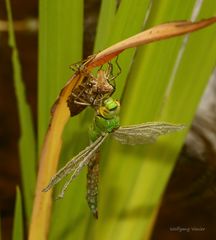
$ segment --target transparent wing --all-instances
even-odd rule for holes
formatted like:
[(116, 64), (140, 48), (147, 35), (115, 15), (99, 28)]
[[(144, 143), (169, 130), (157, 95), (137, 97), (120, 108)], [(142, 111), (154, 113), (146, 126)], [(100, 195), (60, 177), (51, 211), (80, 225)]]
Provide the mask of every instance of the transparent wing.
[(87, 147), (72, 159), (52, 177), (49, 183), (42, 191), (46, 192), (47, 191), (49, 190), (60, 181), (65, 177), (70, 174), (72, 174), (70, 178), (65, 184), (63, 188), (59, 197), (63, 197), (64, 193), (64, 192), (70, 183), (80, 172), (84, 166), (86, 166), (97, 151), (104, 141), (107, 138), (108, 134), (104, 134), (103, 136), (100, 136), (97, 140)]
[(117, 140), (123, 144), (128, 144), (132, 145), (139, 144), (152, 143), (161, 135), (167, 134), (169, 133), (178, 131), (183, 129), (185, 127), (182, 125), (178, 125), (162, 122), (148, 122), (150, 123), (145, 123), (136, 125), (132, 125), (123, 127), (121, 127), (111, 134)]

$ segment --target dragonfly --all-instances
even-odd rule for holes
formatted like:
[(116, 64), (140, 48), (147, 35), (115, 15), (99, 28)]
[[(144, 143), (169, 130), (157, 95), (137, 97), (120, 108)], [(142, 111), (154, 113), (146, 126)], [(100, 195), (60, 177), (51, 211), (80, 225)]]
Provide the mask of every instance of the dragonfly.
[(91, 144), (83, 150), (71, 160), (52, 177), (48, 185), (43, 190), (45, 193), (64, 178), (70, 175), (70, 177), (64, 185), (58, 197), (59, 198), (63, 198), (65, 192), (69, 185), (79, 174), (82, 169), (86, 166), (88, 166), (87, 184), (87, 201), (90, 209), (95, 218), (98, 218), (97, 202), (99, 177), (99, 162), (98, 153), (101, 146), (108, 137), (111, 136), (121, 143), (124, 144), (134, 145), (139, 144), (153, 143), (159, 136), (173, 132), (179, 131), (183, 129), (185, 125), (167, 123), (165, 122), (152, 122), (133, 125), (125, 126), (121, 126), (119, 117), (120, 109), (120, 102), (110, 97), (103, 101), (102, 105), (95, 111), (95, 115), (89, 133)]
[[(159, 41), (199, 30), (208, 26), (216, 22), (216, 17), (210, 17), (212, 18), (202, 20), (197, 22), (183, 21), (177, 21), (158, 25), (137, 34), (115, 44), (96, 54), (90, 56), (85, 60), (77, 64), (72, 67), (75, 71), (64, 87), (63, 87), (52, 108), (50, 122), (44, 140), (40, 156), (40, 161), (33, 209), (31, 226), (37, 225), (38, 216), (44, 220), (46, 216), (43, 213), (42, 209), (48, 209), (46, 204), (51, 202), (51, 194), (41, 194), (41, 190), (45, 184), (56, 171), (62, 144), (62, 134), (66, 124), (70, 117), (78, 114), (85, 109), (88, 105), (78, 104), (83, 96), (88, 104), (98, 107), (100, 107), (107, 98), (112, 95), (112, 90), (109, 89), (107, 93), (102, 92), (101, 95), (96, 93), (100, 93), (100, 85), (95, 86), (94, 84), (100, 77), (105, 80), (104, 72), (99, 72), (97, 76), (92, 76), (92, 69), (99, 67), (107, 63), (119, 55), (120, 53), (129, 48), (133, 48), (154, 42)], [(91, 88), (91, 84), (95, 87), (94, 90)], [(49, 209), (47, 215), (50, 215)], [(82, 87), (86, 85), (86, 89)], [(91, 98), (92, 95), (96, 98)], [(98, 101), (92, 101), (92, 99), (96, 100)], [(46, 174), (44, 171), (46, 168)]]

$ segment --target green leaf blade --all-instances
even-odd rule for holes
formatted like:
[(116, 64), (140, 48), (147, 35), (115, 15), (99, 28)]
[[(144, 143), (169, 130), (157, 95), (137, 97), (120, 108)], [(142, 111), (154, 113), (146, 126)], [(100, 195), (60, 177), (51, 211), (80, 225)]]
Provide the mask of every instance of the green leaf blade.
[(60, 2), (56, 0), (54, 1), (40, 1), (40, 8), (39, 12), (40, 18), (39, 45), (39, 77), (38, 90), (39, 94), (38, 101), (38, 126), (39, 146), (41, 146), (46, 132), (50, 117), (50, 110), (61, 89), (73, 73), (69, 68), (69, 65), (80, 60), (82, 56), (83, 28), (83, 1), (78, 1), (80, 2), (65, 0)]
[(14, 34), (12, 14), (9, 0), (6, 0), (7, 11), (8, 15), (9, 27), (9, 44), (12, 49), (12, 59), (14, 84), (18, 107), (18, 111), (20, 123), (21, 135), (19, 141), (19, 154), (20, 158), (22, 182), (23, 186), (24, 197), (25, 209), (28, 222), (30, 217), (32, 207), (33, 195), (34, 191), (35, 183), (36, 153), (36, 145), (33, 126), (33, 122), (30, 108), (27, 102), (26, 97), (22, 76), (21, 66), (18, 53), (18, 50), (16, 46), (15, 34)]
[(24, 239), (23, 226), (24, 225), (23, 222), (22, 204), (21, 194), (19, 189), (17, 186), (16, 193), (16, 197), (15, 208), (14, 215), (13, 230), (13, 234), (12, 239), (15, 240), (22, 240)]

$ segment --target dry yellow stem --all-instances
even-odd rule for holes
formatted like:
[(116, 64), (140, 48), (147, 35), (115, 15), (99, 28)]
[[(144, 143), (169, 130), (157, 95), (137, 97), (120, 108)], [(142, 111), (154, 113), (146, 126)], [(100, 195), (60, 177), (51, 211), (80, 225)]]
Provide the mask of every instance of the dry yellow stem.
[(70, 117), (70, 113), (66, 101), (71, 92), (78, 81), (82, 81), (83, 76), (78, 75), (80, 74), (75, 74), (69, 81), (63, 89), (52, 110), (52, 117), (45, 139), (40, 158), (36, 189), (32, 216), (29, 233), (29, 240), (43, 240), (47, 239), (50, 221), (51, 208), (52, 202), (52, 191), (45, 193), (41, 191), (47, 184), (52, 176), (56, 173), (60, 152), (62, 144), (62, 133), (64, 129), (66, 123)]

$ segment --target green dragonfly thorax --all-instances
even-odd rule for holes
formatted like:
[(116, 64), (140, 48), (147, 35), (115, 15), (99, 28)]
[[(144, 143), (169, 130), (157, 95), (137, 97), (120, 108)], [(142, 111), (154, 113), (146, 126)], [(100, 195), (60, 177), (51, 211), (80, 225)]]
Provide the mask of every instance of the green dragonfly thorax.
[(110, 97), (106, 100), (104, 102), (102, 106), (98, 108), (97, 113), (95, 117), (92, 125), (89, 132), (90, 138), (93, 143), (99, 136), (100, 136), (104, 133), (110, 133), (119, 128), (120, 126), (119, 111), (120, 113), (120, 103)]

